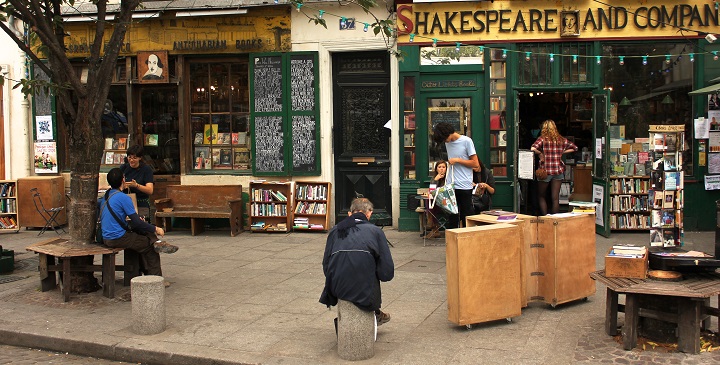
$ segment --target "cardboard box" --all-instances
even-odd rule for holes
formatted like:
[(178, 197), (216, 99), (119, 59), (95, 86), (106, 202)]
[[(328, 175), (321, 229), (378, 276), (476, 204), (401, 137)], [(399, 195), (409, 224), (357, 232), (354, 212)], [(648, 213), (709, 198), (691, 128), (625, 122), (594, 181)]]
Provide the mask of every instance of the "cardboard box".
[(647, 277), (648, 265), (648, 254), (647, 249), (644, 257), (640, 258), (634, 258), (613, 256), (609, 256), (611, 249), (605, 257), (605, 276), (608, 277), (631, 278), (645, 279)]

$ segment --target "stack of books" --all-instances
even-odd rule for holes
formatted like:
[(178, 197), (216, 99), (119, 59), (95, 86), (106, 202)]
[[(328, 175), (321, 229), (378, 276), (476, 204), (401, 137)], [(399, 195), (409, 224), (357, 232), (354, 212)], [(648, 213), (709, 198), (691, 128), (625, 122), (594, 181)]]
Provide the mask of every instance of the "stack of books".
[(595, 213), (596, 205), (597, 207), (598, 203), (591, 202), (577, 201), (570, 201), (568, 204), (573, 207), (573, 213)]
[(263, 230), (267, 227), (266, 226), (265, 222), (261, 221), (260, 221), (253, 223), (251, 226), (251, 230)]
[(310, 227), (309, 221), (307, 217), (298, 217), (294, 218), (293, 228), (302, 229), (309, 229)]
[(640, 258), (644, 257), (647, 253), (647, 246), (622, 245), (614, 245), (611, 250), (608, 254), (608, 256), (624, 257), (631, 258)]

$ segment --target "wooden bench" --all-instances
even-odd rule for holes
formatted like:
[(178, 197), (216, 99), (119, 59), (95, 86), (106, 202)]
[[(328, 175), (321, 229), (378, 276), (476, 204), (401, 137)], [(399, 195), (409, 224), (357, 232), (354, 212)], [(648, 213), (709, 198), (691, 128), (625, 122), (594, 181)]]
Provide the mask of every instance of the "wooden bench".
[[(617, 335), (618, 312), (625, 312), (625, 322), (622, 329), (623, 345), (624, 350), (632, 350), (637, 344), (639, 317), (646, 317), (676, 324), (678, 331), (678, 350), (687, 353), (699, 353), (701, 328), (708, 328), (711, 322), (709, 316), (720, 317), (720, 308), (711, 307), (710, 297), (720, 294), (720, 273), (714, 272), (684, 273), (682, 281), (675, 282), (628, 278), (609, 278), (605, 276), (605, 269), (590, 274), (591, 277), (607, 286), (606, 303), (605, 328), (606, 333), (611, 336)], [(640, 307), (640, 296), (650, 297), (655, 301), (664, 301), (666, 297), (675, 299), (678, 308), (674, 313), (649, 309)], [(618, 304), (620, 294), (625, 294), (625, 304)]]
[[(123, 248), (112, 248), (102, 245), (76, 243), (63, 238), (56, 238), (26, 246), (27, 251), (39, 253), (39, 270), (41, 282), (41, 288), (43, 292), (53, 290), (57, 285), (55, 272), (61, 273), (60, 291), (66, 303), (70, 298), (70, 278), (71, 272), (102, 272), (103, 296), (114, 299), (115, 287), (115, 271), (124, 271), (124, 285), (129, 287), (131, 278), (139, 275), (140, 267), (139, 253), (131, 250), (125, 250), (124, 265), (115, 265), (116, 254), (124, 250)], [(102, 254), (102, 265), (71, 265), (72, 257), (93, 256)], [(56, 266), (55, 262), (56, 257), (60, 262)]]
[(169, 185), (166, 191), (166, 198), (155, 200), (156, 211), (155, 216), (155, 224), (169, 231), (171, 227), (168, 219), (174, 217), (191, 219), (191, 234), (194, 236), (204, 231), (204, 218), (229, 218), (232, 237), (242, 233), (242, 185)]

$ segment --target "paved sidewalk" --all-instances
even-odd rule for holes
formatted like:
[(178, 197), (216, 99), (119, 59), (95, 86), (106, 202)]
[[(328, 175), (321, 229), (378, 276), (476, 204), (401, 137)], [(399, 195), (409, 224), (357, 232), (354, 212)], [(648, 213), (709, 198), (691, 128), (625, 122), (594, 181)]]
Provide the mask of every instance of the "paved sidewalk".
[[(145, 336), (133, 334), (130, 327), (131, 308), (129, 287), (122, 287), (122, 272), (118, 273), (116, 298), (111, 300), (99, 292), (72, 296), (70, 302), (64, 304), (58, 290), (40, 293), (36, 254), (24, 251), (27, 245), (56, 236), (52, 231), (37, 238), (37, 230), (0, 235), (1, 246), (16, 251), (16, 270), (8, 275), (0, 275), (0, 343), (145, 364), (325, 364), (344, 363), (337, 356), (335, 335), (332, 323), (335, 312), (318, 303), (324, 280), (321, 264), (326, 234), (309, 233), (271, 234), (247, 232), (232, 238), (226, 231), (211, 231), (202, 236), (191, 237), (188, 232), (173, 231), (166, 238), (181, 249), (174, 255), (162, 255), (164, 275), (173, 285), (166, 290), (167, 330), (159, 335)], [(362, 364), (566, 364), (629, 363), (720, 364), (720, 351), (695, 355), (636, 350), (623, 352), (621, 344), (604, 334), (604, 309), (605, 287), (598, 283), (596, 294), (588, 299), (552, 308), (548, 305), (533, 303), (509, 324), (504, 320), (476, 325), (470, 331), (447, 320), (445, 249), (443, 245), (425, 247), (418, 232), (399, 232), (388, 227), (386, 231), (396, 266), (396, 279), (383, 285), (383, 309), (392, 314), (392, 320), (379, 329), (375, 356)], [(647, 243), (647, 233), (615, 234), (609, 239), (597, 236), (597, 268), (603, 268), (603, 255), (613, 243)], [(685, 234), (686, 248), (713, 252), (714, 232), (689, 233)], [(717, 319), (713, 319), (713, 328), (718, 329)]]

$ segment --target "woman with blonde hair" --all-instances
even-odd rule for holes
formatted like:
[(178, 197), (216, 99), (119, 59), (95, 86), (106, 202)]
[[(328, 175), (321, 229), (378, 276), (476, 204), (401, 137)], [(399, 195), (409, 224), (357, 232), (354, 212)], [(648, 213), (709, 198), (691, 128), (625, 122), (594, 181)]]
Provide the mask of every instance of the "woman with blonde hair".
[(546, 200), (548, 186), (551, 188), (552, 206), (549, 213), (553, 214), (559, 212), (559, 195), (565, 170), (565, 166), (561, 156), (566, 153), (574, 153), (579, 149), (576, 145), (560, 135), (553, 120), (548, 119), (543, 122), (540, 135), (531, 147), (531, 151), (539, 155), (541, 167), (544, 167), (547, 172), (547, 177), (542, 180), (538, 180), (538, 185), (539, 199), (541, 215), (548, 214), (548, 204)]

